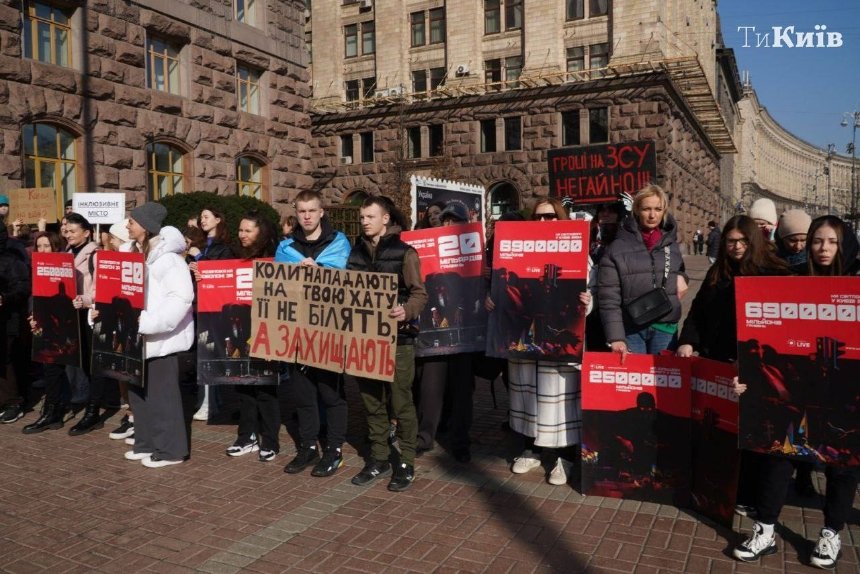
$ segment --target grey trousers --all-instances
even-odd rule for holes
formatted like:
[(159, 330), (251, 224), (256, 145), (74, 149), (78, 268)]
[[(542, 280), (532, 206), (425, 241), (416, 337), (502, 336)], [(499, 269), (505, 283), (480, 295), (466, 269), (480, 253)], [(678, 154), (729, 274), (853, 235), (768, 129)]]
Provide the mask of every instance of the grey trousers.
[(145, 366), (145, 387), (129, 385), (129, 395), (130, 405), (135, 421), (135, 437), (134, 452), (139, 453), (151, 453), (164, 460), (181, 460), (189, 455), (189, 451), (179, 383), (179, 368), (177, 355), (168, 356), (147, 360)]

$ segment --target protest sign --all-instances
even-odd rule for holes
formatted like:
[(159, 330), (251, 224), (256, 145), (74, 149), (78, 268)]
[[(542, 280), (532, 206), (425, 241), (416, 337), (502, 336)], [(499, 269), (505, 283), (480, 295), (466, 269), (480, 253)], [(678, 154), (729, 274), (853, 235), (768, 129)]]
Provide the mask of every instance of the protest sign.
[(429, 206), (438, 202), (444, 205), (452, 203), (458, 203), (464, 207), (469, 214), (470, 222), (482, 221), (485, 219), (483, 210), (485, 193), (484, 187), (457, 182), (413, 176), (409, 179), (411, 183), (411, 200), (412, 214), (415, 225), (423, 219)]
[(278, 383), (278, 370), (273, 362), (250, 358), (251, 316), (253, 280), (253, 262), (248, 260), (230, 259), (198, 262), (199, 279), (197, 283), (198, 304), (197, 323), (197, 338), (198, 384), (246, 384), (273, 385)]
[(257, 260), (254, 265), (253, 296), (250, 355), (257, 358), (298, 363), (331, 371), (386, 381), (393, 381), (397, 338), (397, 321), (389, 317), (389, 311), (397, 305), (398, 280), (395, 274), (351, 271), (313, 266), (301, 266)]
[(38, 223), (39, 219), (45, 218), (46, 223), (53, 223), (57, 221), (57, 212), (58, 208), (55, 189), (48, 187), (32, 188), (11, 189), (6, 192), (9, 198), (9, 213), (6, 219), (10, 222), (20, 219), (24, 224), (33, 224)]
[(736, 279), (736, 300), (739, 379), (749, 387), (740, 400), (739, 447), (758, 452), (841, 466), (860, 466), (860, 315), (860, 277), (741, 277)]
[(724, 525), (730, 527), (733, 520), (740, 464), (740, 452), (737, 447), (738, 396), (732, 390), (732, 380), (736, 373), (735, 365), (702, 358), (693, 358), (691, 367), (692, 411), (692, 475), (691, 496), (694, 509)]
[(32, 257), (32, 276), (33, 316), (36, 326), (33, 334), (32, 357), (35, 362), (80, 366), (81, 361), (79, 314), (73, 306), (73, 300), (77, 296), (74, 260), (72, 253), (47, 253), (33, 252)]
[(652, 140), (614, 144), (582, 146), (548, 150), (549, 189), (551, 196), (561, 199), (568, 198), (576, 204), (600, 203), (617, 201), (619, 193), (626, 192), (632, 195), (656, 179), (656, 159), (655, 144)]
[(491, 296), (496, 308), (490, 315), (488, 331), (487, 355), (501, 358), (542, 359), (573, 362), (579, 362), (582, 356), (586, 307), (579, 302), (579, 294), (586, 290), (588, 270), (588, 223), (584, 221), (550, 221), (546, 222), (498, 222), (495, 227)]
[(144, 254), (138, 253), (99, 251), (95, 258), (95, 300), (98, 317), (93, 326), (92, 363), (93, 374), (136, 385), (144, 385), (144, 340), (138, 329), (140, 315), (145, 303), (144, 292)]
[(429, 299), (420, 317), (420, 329), (416, 342), (416, 356), (420, 357), (469, 352), (484, 350), (486, 346), (487, 317), (484, 305), (485, 291), (485, 282), (482, 276), (484, 248), (481, 223), (471, 223), (463, 225), (440, 227), (401, 233), (401, 239), (417, 250), (420, 259), (422, 275)]
[(673, 356), (628, 354), (622, 366), (619, 353), (588, 353), (584, 355), (582, 367), (582, 392), (583, 436), (581, 448), (583, 494), (640, 500), (683, 506), (689, 502), (691, 469), (690, 414), (691, 410), (690, 361)]
[(73, 211), (82, 215), (92, 224), (111, 224), (121, 222), (125, 217), (126, 194), (122, 193), (110, 193), (101, 192), (97, 193), (74, 193), (73, 198)]

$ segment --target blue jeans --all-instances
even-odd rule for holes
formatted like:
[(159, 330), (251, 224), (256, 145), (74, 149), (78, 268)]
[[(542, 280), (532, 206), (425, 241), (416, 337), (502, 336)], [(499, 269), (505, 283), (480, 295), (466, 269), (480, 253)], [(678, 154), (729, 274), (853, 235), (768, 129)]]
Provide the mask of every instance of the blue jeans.
[(668, 333), (649, 327), (647, 327), (637, 332), (626, 335), (626, 342), (629, 352), (640, 354), (658, 354), (664, 350), (670, 349), (674, 350), (677, 342), (677, 333)]

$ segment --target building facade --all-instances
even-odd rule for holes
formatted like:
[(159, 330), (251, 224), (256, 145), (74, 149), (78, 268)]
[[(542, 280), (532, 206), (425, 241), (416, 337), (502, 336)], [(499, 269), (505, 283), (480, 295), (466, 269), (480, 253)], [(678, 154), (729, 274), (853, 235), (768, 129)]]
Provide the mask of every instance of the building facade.
[(311, 125), (307, 105), (310, 93), (303, 38), (304, 4), (295, 1), (231, 0), (69, 1), (1, 0), (0, 15), (0, 177), (5, 178), (5, 187), (54, 187), (57, 191), (58, 213), (73, 192), (125, 191), (130, 206), (171, 194), (195, 191), (252, 195), (278, 205), (302, 189), (311, 189)]
[[(527, 208), (536, 197), (548, 195), (547, 150), (558, 147), (643, 140), (656, 141), (658, 182), (668, 191), (683, 234), (688, 235), (731, 205), (733, 175), (721, 181), (721, 161), (736, 150), (731, 133), (739, 90), (726, 84), (738, 81), (730, 50), (722, 56), (732, 65), (717, 65), (718, 22), (713, 0), (637, 1), (614, 0), (444, 2), (440, 0), (361, 0), (353, 2), (313, 2), (307, 27), (312, 57), (314, 185), (336, 203), (371, 194), (385, 194), (406, 206), (406, 183), (412, 173), (481, 184), (488, 189), (488, 212), (497, 215), (504, 210)], [(717, 105), (717, 93), (728, 95), (729, 105)]]

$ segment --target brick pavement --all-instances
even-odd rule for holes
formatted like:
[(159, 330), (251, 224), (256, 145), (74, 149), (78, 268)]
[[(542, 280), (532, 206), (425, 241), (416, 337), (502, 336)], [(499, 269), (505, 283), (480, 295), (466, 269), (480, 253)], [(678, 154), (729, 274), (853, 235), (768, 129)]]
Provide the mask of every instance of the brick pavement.
[[(223, 454), (236, 432), (227, 412), (213, 424), (193, 423), (192, 460), (180, 466), (152, 470), (121, 458), (126, 446), (106, 437), (120, 415), (108, 420), (105, 429), (80, 437), (68, 437), (65, 429), (27, 436), (19, 429), (37, 416), (31, 412), (19, 423), (0, 426), (0, 572), (207, 572), (213, 574), (243, 572), (593, 572), (788, 573), (816, 571), (803, 565), (822, 524), (819, 500), (794, 501), (783, 511), (779, 553), (754, 564), (739, 564), (727, 552), (738, 536), (682, 508), (580, 495), (575, 486), (551, 487), (540, 472), (515, 476), (509, 472), (510, 461), (519, 451), (518, 439), (501, 429), (507, 403), (501, 385), (497, 387), (498, 409), (493, 409), (487, 384), (476, 391), (472, 464), (457, 464), (441, 446), (418, 460), (414, 488), (403, 494), (388, 493), (384, 481), (369, 488), (354, 487), (348, 480), (362, 465), (356, 450), (363, 432), (360, 401), (355, 388), (348, 387), (351, 410), (345, 469), (328, 479), (283, 474), (282, 467), (296, 450), (286, 429), (282, 433), (282, 453), (274, 463), (259, 463), (254, 455), (232, 460)], [(843, 534), (843, 554), (838, 573), (860, 572), (860, 530), (856, 505), (850, 524)], [(703, 261), (687, 258), (694, 280), (703, 274)], [(735, 530), (751, 526), (747, 519), (735, 519)], [(289, 420), (290, 402), (283, 400), (285, 419)]]

